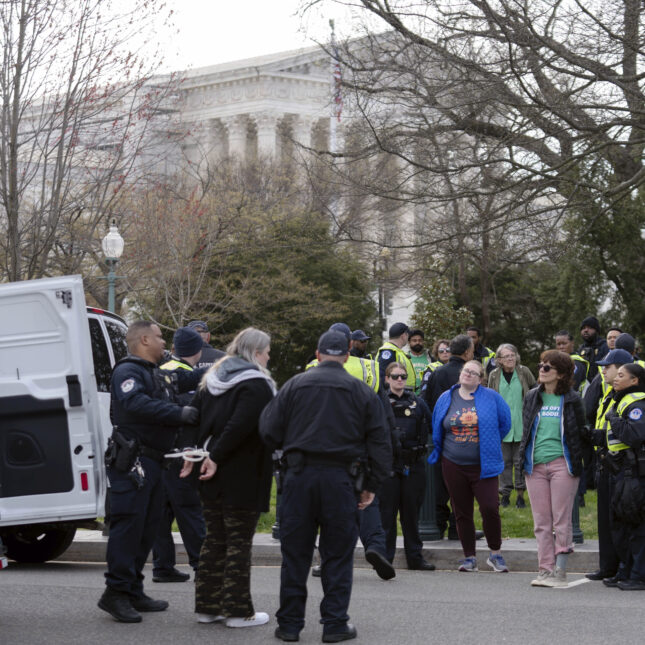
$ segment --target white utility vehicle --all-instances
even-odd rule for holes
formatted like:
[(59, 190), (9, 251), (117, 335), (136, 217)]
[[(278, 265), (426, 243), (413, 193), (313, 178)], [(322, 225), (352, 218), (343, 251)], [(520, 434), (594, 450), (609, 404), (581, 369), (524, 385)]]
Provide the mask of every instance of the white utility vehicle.
[(111, 428), (109, 417), (110, 378), (113, 364), (128, 353), (125, 341), (126, 323), (119, 317), (103, 310), (87, 307), (81, 275), (0, 284), (0, 533), (10, 558), (23, 562), (41, 562), (58, 557), (69, 547), (78, 526), (91, 526), (104, 512), (106, 481), (103, 456)]

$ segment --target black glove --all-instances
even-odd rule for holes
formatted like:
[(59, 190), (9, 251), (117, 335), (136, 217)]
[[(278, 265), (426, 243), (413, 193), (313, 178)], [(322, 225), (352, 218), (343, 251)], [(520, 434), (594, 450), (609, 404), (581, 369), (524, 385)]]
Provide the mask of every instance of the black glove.
[(199, 418), (199, 411), (197, 408), (190, 406), (183, 406), (181, 413), (181, 422), (190, 425), (194, 425), (198, 422)]

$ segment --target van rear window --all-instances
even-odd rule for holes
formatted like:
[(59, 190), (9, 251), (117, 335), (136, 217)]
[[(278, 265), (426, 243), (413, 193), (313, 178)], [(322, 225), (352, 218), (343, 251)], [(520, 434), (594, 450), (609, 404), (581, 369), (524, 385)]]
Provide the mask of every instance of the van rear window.
[(104, 320), (112, 347), (115, 360), (116, 363), (127, 355), (126, 330), (123, 326), (115, 323), (108, 320)]
[(91, 339), (93, 359), (97, 384), (97, 388), (99, 392), (109, 392), (112, 368), (108, 351), (104, 336), (99, 323), (96, 319), (89, 318), (89, 326)]

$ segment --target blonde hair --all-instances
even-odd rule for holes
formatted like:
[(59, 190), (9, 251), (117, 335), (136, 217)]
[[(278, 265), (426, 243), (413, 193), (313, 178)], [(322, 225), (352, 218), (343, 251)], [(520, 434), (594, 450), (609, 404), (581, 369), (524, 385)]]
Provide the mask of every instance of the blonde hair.
[(248, 327), (239, 332), (226, 348), (226, 355), (213, 364), (206, 373), (199, 387), (203, 387), (206, 381), (206, 376), (212, 371), (217, 370), (220, 365), (225, 361), (235, 356), (239, 357), (256, 366), (258, 370), (270, 378), (273, 383), (270, 371), (259, 363), (256, 356), (256, 352), (262, 352), (270, 346), (271, 339), (269, 334), (253, 327)]

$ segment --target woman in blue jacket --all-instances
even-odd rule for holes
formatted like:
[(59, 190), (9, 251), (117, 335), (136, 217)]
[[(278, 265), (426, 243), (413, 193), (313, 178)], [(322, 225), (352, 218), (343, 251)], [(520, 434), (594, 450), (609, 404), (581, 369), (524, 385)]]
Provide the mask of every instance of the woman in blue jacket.
[(459, 571), (477, 571), (476, 548), (474, 517), (474, 498), (478, 502), (483, 523), (483, 529), (491, 552), (486, 563), (497, 572), (507, 572), (508, 568), (500, 552), (501, 544), (501, 519), (499, 514), (498, 485), (498, 476), (504, 469), (501, 443), (511, 426), (510, 408), (498, 393), (480, 385), (484, 370), (480, 362), (474, 360), (466, 363), (460, 373), (459, 382), (439, 397), (433, 411), (433, 441), (435, 448), (427, 462), (433, 464), (441, 460), (441, 468), (450, 498), (465, 559), (460, 562)]

